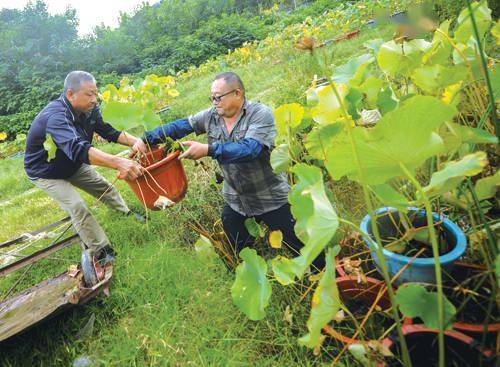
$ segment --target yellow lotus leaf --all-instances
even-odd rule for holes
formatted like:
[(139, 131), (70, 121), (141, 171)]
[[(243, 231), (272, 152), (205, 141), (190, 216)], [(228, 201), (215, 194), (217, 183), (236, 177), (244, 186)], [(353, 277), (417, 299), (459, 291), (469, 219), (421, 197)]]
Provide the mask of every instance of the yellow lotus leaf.
[(277, 108), (273, 111), (276, 122), (277, 130), (279, 135), (286, 135), (288, 127), (292, 130), (292, 131), (300, 125), (302, 121), (304, 114), (304, 108), (300, 104), (296, 103), (292, 103), (283, 105)]
[[(317, 100), (318, 104), (311, 109), (311, 116), (318, 124), (323, 124), (335, 122), (342, 114), (341, 107), (341, 101), (339, 101), (331, 85), (327, 85), (325, 86), (321, 86), (310, 92), (307, 96), (308, 100)], [(341, 100), (344, 100), (347, 93), (347, 87), (342, 84), (336, 84), (337, 91)]]
[(151, 74), (146, 76), (146, 80), (148, 79), (152, 82), (158, 83), (159, 81), (159, 77), (155, 74)]
[(163, 76), (158, 79), (158, 82), (163, 85), (174, 85), (175, 83), (175, 78), (171, 76)]
[(168, 91), (168, 95), (175, 98), (176, 97), (180, 95), (180, 93), (175, 89), (169, 89)]
[(456, 105), (458, 101), (455, 97), (458, 92), (459, 92), (462, 85), (462, 82), (460, 82), (449, 86), (445, 88), (443, 94), (441, 98), (442, 101), (449, 105), (453, 102), (456, 102), (452, 105)]
[(279, 230), (274, 230), (276, 231), (271, 231), (269, 237), (269, 242), (272, 248), (281, 248), (282, 244), (283, 236), (282, 232)]

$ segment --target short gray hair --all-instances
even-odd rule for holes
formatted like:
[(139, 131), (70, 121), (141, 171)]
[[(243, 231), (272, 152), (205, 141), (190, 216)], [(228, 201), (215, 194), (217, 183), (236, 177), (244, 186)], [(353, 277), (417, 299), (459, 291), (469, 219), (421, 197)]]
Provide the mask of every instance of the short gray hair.
[(65, 95), (70, 88), (74, 92), (79, 91), (82, 83), (87, 82), (91, 82), (96, 83), (95, 79), (93, 75), (87, 72), (83, 71), (71, 71), (66, 77), (64, 83), (64, 93)]
[(245, 89), (243, 83), (241, 79), (236, 73), (230, 71), (228, 72), (224, 72), (216, 75), (214, 79), (215, 80), (222, 79), (227, 83), (225, 84), (231, 85), (234, 89), (234, 87), (240, 89), (242, 92), (244, 96), (245, 94)]

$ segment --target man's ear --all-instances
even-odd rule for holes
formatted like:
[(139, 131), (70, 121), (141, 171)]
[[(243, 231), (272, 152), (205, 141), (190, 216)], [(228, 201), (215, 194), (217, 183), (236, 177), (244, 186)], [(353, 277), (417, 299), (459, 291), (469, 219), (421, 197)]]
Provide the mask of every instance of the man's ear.
[(74, 99), (74, 92), (70, 89), (68, 89), (66, 93), (66, 95), (67, 99), (71, 101), (72, 100)]

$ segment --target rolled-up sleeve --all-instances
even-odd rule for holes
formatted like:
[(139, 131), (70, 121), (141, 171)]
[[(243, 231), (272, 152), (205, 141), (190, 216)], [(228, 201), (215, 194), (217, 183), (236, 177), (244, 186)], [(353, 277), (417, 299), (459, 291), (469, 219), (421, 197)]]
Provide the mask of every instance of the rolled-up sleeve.
[(275, 139), (277, 134), (276, 126), (274, 116), (272, 112), (267, 106), (261, 105), (261, 108), (257, 109), (250, 118), (247, 132), (245, 134), (245, 138), (250, 138), (255, 140), (259, 142), (263, 145), (270, 149), (274, 146)]
[(208, 125), (210, 121), (213, 111), (212, 107), (208, 109), (204, 110), (197, 113), (193, 115), (189, 116), (188, 120), (196, 135), (198, 135), (206, 133), (208, 129)]
[(66, 117), (64, 112), (54, 114), (48, 119), (47, 124), (46, 133), (51, 135), (53, 140), (56, 145), (71, 161), (85, 163), (89, 164), (88, 152), (92, 145), (87, 141), (80, 138), (71, 122)]
[(95, 132), (100, 136), (110, 142), (116, 143), (122, 131), (117, 130), (108, 123), (104, 122), (100, 111), (98, 108), (93, 112), (96, 113), (96, 119)]

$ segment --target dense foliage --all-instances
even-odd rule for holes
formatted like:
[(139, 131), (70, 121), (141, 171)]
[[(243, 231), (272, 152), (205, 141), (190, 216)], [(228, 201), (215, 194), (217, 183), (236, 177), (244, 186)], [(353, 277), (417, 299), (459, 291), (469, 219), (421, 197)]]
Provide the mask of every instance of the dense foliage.
[(133, 15), (121, 14), (119, 27), (115, 29), (103, 26), (96, 27), (91, 35), (79, 37), (77, 32), (78, 18), (75, 10), (69, 9), (64, 14), (50, 15), (43, 0), (27, 4), (23, 10), (0, 9), (0, 115), (0, 131), (6, 132), (12, 140), (17, 133), (25, 132), (34, 117), (45, 104), (61, 92), (64, 77), (69, 71), (77, 69), (88, 70), (96, 75), (100, 84), (118, 83), (123, 74), (141, 73), (145, 75), (154, 72), (162, 75), (173, 74), (192, 65), (198, 65), (210, 58), (227, 52), (249, 41), (262, 38), (285, 23), (303, 20), (308, 15), (318, 14), (335, 5), (337, 1), (319, 1), (308, 8), (293, 10), (307, 1), (285, 1), (259, 0), (249, 1), (227, 0), (214, 0), (162, 1), (154, 5), (142, 4)]
[[(74, 9), (69, 8), (64, 14), (50, 15), (43, 0), (28, 3), (23, 10), (0, 9), (0, 117), (0, 131), (7, 132), (9, 139), (14, 139), (16, 134), (26, 132), (33, 118), (45, 104), (60, 93), (64, 76), (70, 71), (77, 69), (88, 70), (96, 75), (101, 86), (110, 83), (117, 85), (123, 74), (139, 73), (143, 77), (148, 74), (172, 75), (191, 66), (197, 66), (210, 59), (254, 40), (259, 40), (290, 25), (304, 21), (307, 17), (320, 15), (326, 10), (336, 8), (341, 2), (337, 0), (254, 0), (250, 1), (232, 0), (189, 0), (183, 1), (165, 0), (153, 5), (143, 4), (137, 8), (134, 14), (121, 14), (119, 27), (115, 29), (98, 25), (92, 34), (80, 38), (77, 33), (78, 17)], [(462, 7), (450, 1), (437, 1), (434, 6), (442, 17), (448, 17)]]
[[(456, 20), (446, 20), (439, 24), (424, 18), (412, 25), (397, 27), (392, 40), (374, 39), (364, 43), (367, 52), (340, 65), (333, 58), (324, 62), (323, 74), (326, 78), (319, 84), (316, 79), (307, 93), (307, 105), (295, 103), (281, 105), (274, 110), (278, 132), (277, 147), (271, 154), (271, 164), (276, 172), (287, 172), (294, 182), (288, 198), (295, 221), (295, 232), (305, 245), (298, 256), (290, 258), (278, 255), (271, 262), (271, 268), (261, 267), (248, 276), (248, 266), (262, 261), (257, 255), (242, 257), (244, 261), (237, 268), (235, 286), (248, 292), (233, 294), (234, 303), (251, 319), (264, 318), (270, 295), (265, 281), (259, 281), (265, 274), (285, 287), (302, 278), (317, 256), (325, 249), (338, 253), (339, 246), (332, 247), (337, 229), (344, 225), (346, 231), (354, 228), (365, 238), (387, 286), (389, 300), (406, 317), (419, 317), (428, 328), (439, 329), (439, 366), (445, 366), (445, 347), (443, 330), (448, 329), (457, 312), (455, 306), (444, 296), (440, 252), (447, 244), (439, 243), (434, 212), (458, 219), (460, 211), (473, 205), (475, 213), (469, 210), (467, 221), (482, 224), (488, 234), (480, 244), (481, 251), (474, 247), (463, 257), (464, 261), (476, 261), (491, 273), (500, 271), (498, 246), (490, 227), (498, 218), (487, 219), (487, 213), (497, 207), (495, 193), (499, 184), (496, 168), (499, 129), (496, 115), (492, 111), (498, 98), (494, 96), (498, 85), (498, 66), (493, 59), (494, 49), (489, 49), (487, 38), (495, 36), (498, 45), (498, 23), (492, 22), (491, 11), (484, 0), (463, 8)], [(419, 237), (425, 246), (432, 247), (433, 265), (433, 281), (438, 291), (429, 293), (423, 285), (401, 286), (395, 294), (391, 284), (399, 275), (389, 272), (387, 255), (381, 251), (406, 254), (408, 244), (404, 238), (416, 238), (418, 230), (410, 225), (408, 218), (396, 238), (391, 234), (382, 250), (382, 225), (372, 226), (372, 235), (337, 213), (342, 204), (328, 193), (328, 188), (338, 184), (342, 180), (349, 180), (362, 188), (368, 214), (373, 216), (377, 207), (396, 207), (402, 213), (411, 212), (410, 208), (418, 207), (426, 217), (427, 228)], [(315, 349), (322, 345), (321, 329), (330, 321), (334, 321), (343, 301), (336, 289), (335, 280), (327, 266), (313, 296), (311, 313), (307, 323), (309, 333), (298, 342)], [(400, 340), (404, 340), (398, 310), (393, 306), (392, 314)], [(411, 364), (405, 343), (401, 342), (401, 356), (404, 366)], [(372, 363), (363, 365), (375, 366), (379, 356), (372, 356)], [(494, 290), (489, 302), (493, 305), (496, 296)], [(375, 112), (379, 116), (374, 120), (368, 117)], [(260, 284), (260, 292), (250, 287)], [(477, 228), (466, 232), (472, 237)], [(265, 292), (266, 299), (255, 297)], [(459, 199), (452, 204), (447, 198)], [(413, 273), (411, 281), (419, 281)], [(355, 326), (362, 333), (362, 326)]]
[[(439, 365), (452, 364), (445, 355), (444, 330), (454, 328), (469, 300), (451, 297), (438, 256), (450, 244), (440, 241), (438, 217), (456, 221), (470, 243), (462, 260), (483, 271), (473, 280), (474, 288), (452, 287), (474, 295), (483, 281), (495, 286), (485, 292), (489, 310), (495, 304), (500, 258), (493, 231), (498, 225), (498, 122), (493, 107), (498, 101), (498, 64), (499, 24), (484, 0), (457, 11), (451, 2), (438, 2), (440, 14), (456, 14), (447, 20), (419, 22), (408, 27), (374, 27), (369, 20), (384, 0), (343, 3), (319, 16), (298, 19), (315, 12), (326, 0), (286, 15), (277, 5), (263, 10), (244, 26), (268, 35), (260, 41), (250, 39), (231, 51), (210, 57), (198, 66), (172, 67), (157, 55), (146, 61), (139, 46), (123, 65), (135, 75), (124, 76), (116, 65), (109, 69), (97, 68), (104, 118), (123, 130), (139, 124), (146, 128), (159, 124), (159, 110), (176, 99), (167, 113), (169, 118), (199, 108), (209, 78), (221, 69), (232, 68), (243, 76), (251, 96), (273, 106), (278, 130), (277, 145), (270, 158), (275, 172), (286, 172), (293, 183), (289, 198), (297, 235), (305, 245), (299, 254), (273, 251), (287, 246), (280, 231), (269, 232), (254, 220), (246, 220), (247, 229), (259, 240), (256, 249), (242, 251), (230, 293), (228, 282), (217, 286), (217, 298), (229, 304), (226, 294), (251, 321), (267, 318), (260, 322), (241, 322), (244, 338), (225, 331), (219, 340), (218, 316), (207, 317), (201, 312), (184, 312), (195, 303), (196, 294), (212, 298), (209, 288), (197, 282), (190, 294), (178, 292), (203, 264), (187, 265), (185, 274), (176, 270), (173, 283), (165, 274), (142, 270), (134, 274), (134, 265), (161, 259), (162, 263), (150, 269), (172, 271), (167, 255), (155, 256), (146, 251), (129, 263), (124, 273), (126, 286), (139, 277), (139, 302), (120, 287), (99, 315), (113, 326), (102, 330), (118, 330), (118, 335), (95, 337), (88, 349), (104, 361), (133, 361), (138, 365), (172, 364), (170, 358), (181, 358), (170, 347), (193, 348), (198, 340), (212, 350), (223, 350), (224, 356), (240, 355), (221, 348), (220, 340), (253, 342), (266, 360), (293, 351), (282, 360), (306, 361), (315, 364), (322, 358), (332, 365), (349, 358), (347, 350), (364, 366), (374, 366), (390, 353), (379, 342), (393, 329), (402, 337), (401, 316), (412, 318), (439, 331)], [(194, 239), (191, 234), (184, 236), (179, 224), (199, 220), (205, 228), (198, 228), (202, 236), (185, 255), (202, 254), (210, 264), (224, 243), (210, 199), (216, 186), (205, 177), (208, 172), (202, 162), (198, 168), (188, 165), (191, 186), (188, 198), (168, 215), (153, 217), (160, 224), (137, 241), (149, 244), (150, 236), (165, 238), (183, 246)], [(391, 273), (381, 249), (382, 237), (375, 229), (372, 237), (358, 223), (358, 217), (383, 205), (398, 208), (408, 224), (413, 206), (422, 209), (430, 226), (421, 227), (405, 226), (403, 236), (391, 238), (384, 250), (409, 255), (415, 250), (409, 241), (417, 240), (429, 252), (436, 286), (405, 285), (393, 290)], [(355, 238), (355, 230), (365, 239), (352, 246), (356, 253), (379, 259), (390, 311), (375, 304), (366, 312), (340, 298), (339, 266), (356, 276), (356, 284), (366, 283), (368, 274), (380, 277), (375, 269), (363, 270), (346, 256), (346, 239)], [(184, 54), (179, 50), (174, 57), (203, 49), (201, 40), (227, 39), (231, 27), (216, 37), (226, 19), (233, 19), (236, 27), (243, 11), (235, 6), (234, 11), (222, 16), (209, 34), (201, 32), (211, 19), (180, 39), (194, 42)], [(183, 315), (189, 320), (179, 330), (196, 329), (196, 337), (183, 344), (165, 337), (163, 325), (173, 325), (165, 300), (181, 302)], [(340, 347), (322, 332), (343, 331), (370, 343)], [(128, 236), (135, 242), (137, 234), (125, 227), (117, 231), (119, 251), (125, 255), (129, 249)], [(327, 262), (324, 273), (310, 275), (310, 264), (325, 249)], [(355, 40), (344, 39), (339, 45), (331, 38), (361, 28), (361, 35)], [(14, 168), (1, 176), (9, 194), (24, 188), (7, 180)], [(386, 0), (387, 11), (402, 10), (406, 4)], [(484, 324), (498, 323), (498, 315), (487, 309)], [(106, 33), (109, 38), (125, 36), (123, 19), (120, 29)], [(266, 339), (255, 332), (261, 328), (278, 330)], [(403, 344), (397, 356), (409, 365), (407, 349)], [(296, 342), (311, 348), (318, 360), (296, 347)], [(89, 37), (85, 52), (92, 53), (99, 28), (93, 40)], [(111, 309), (121, 316), (111, 321), (104, 313)], [(127, 44), (130, 48), (141, 38), (139, 30)], [(60, 355), (70, 357), (71, 338)], [(23, 134), (7, 144), (22, 146)], [(186, 359), (195, 354), (205, 357), (210, 353), (186, 351)], [(59, 358), (57, 352), (49, 348), (48, 360)], [(380, 316), (388, 323), (371, 322), (368, 318)], [(301, 299), (294, 301), (282, 296), (288, 292)], [(24, 221), (8, 220), (6, 229)], [(202, 327), (196, 327), (196, 316), (202, 318)], [(105, 351), (95, 349), (94, 345), (105, 345)], [(173, 228), (174, 236), (161, 231)], [(210, 304), (209, 311), (223, 309)], [(163, 289), (176, 292), (171, 298)], [(282, 31), (273, 33), (272, 28), (280, 26)], [(37, 205), (39, 200), (29, 200), (29, 205)], [(79, 63), (87, 60), (81, 53)], [(271, 364), (282, 365), (276, 358)], [(7, 138), (0, 130), (0, 140)], [(212, 348), (215, 334), (217, 348)], [(108, 225), (111, 234), (116, 226)], [(117, 342), (121, 336), (127, 343)]]

